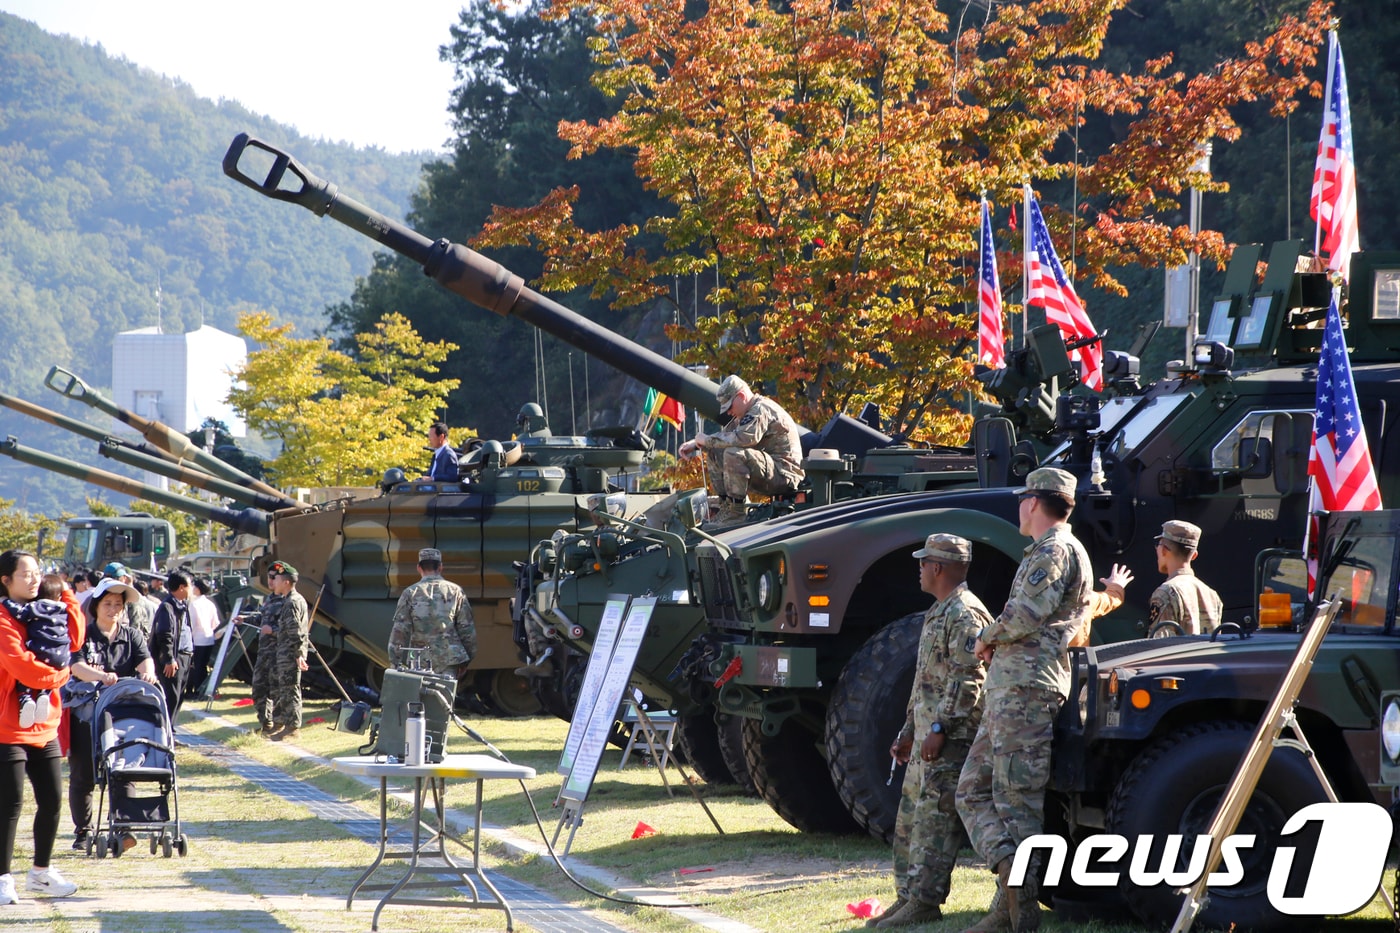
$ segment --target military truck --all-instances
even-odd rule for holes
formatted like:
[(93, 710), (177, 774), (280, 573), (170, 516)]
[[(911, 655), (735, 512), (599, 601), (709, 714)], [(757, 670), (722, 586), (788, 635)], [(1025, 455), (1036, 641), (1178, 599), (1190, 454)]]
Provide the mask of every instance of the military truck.
[[(1274, 244), (1263, 283), (1254, 281), (1262, 246), (1238, 248), (1191, 358), (1171, 365), (1166, 378), (1137, 389), (1136, 361), (1128, 354), (1109, 358), (1107, 369), (1120, 394), (1106, 398), (1067, 392), (1076, 378), (1054, 329), (1036, 329), (1012, 366), (986, 375), (987, 389), (1002, 402), (1002, 411), (974, 426), (978, 487), (858, 499), (716, 534), (681, 557), (681, 540), (650, 532), (629, 532), (652, 557), (638, 557), (627, 545), (609, 544), (621, 556), (606, 566), (606, 586), (699, 605), (703, 624), (688, 616), (684, 634), (699, 633), (690, 645), (671, 644), (668, 630), (654, 626), (653, 664), (637, 673), (650, 690), (685, 710), (711, 703), (722, 714), (743, 717), (745, 760), (763, 797), (790, 823), (808, 830), (842, 831), (860, 827), (886, 839), (893, 828), (899, 781), (888, 783), (888, 746), (902, 719), (911, 681), (920, 615), (930, 599), (919, 591), (911, 553), (931, 531), (956, 532), (974, 541), (970, 586), (995, 610), (1001, 606), (1027, 540), (1018, 530), (1015, 488), (1036, 465), (1060, 466), (1081, 478), (1073, 525), (1101, 575), (1115, 562), (1128, 564), (1138, 578), (1121, 610), (1095, 624), (1094, 641), (1101, 644), (1143, 635), (1147, 598), (1158, 576), (1153, 539), (1165, 519), (1187, 519), (1205, 528), (1201, 574), (1222, 593), (1227, 620), (1242, 622), (1254, 612), (1249, 559), (1262, 548), (1300, 543), (1306, 506), (1306, 470), (1316, 391), (1316, 365), (1330, 286), (1322, 273), (1297, 273), (1301, 242)], [(1385, 458), (1396, 437), (1393, 380), (1398, 370), (1400, 255), (1361, 254), (1354, 258), (1348, 330), (1364, 421), (1388, 496), (1400, 491)], [(586, 644), (598, 584), (585, 564), (538, 587), (533, 607), (564, 637)], [(562, 538), (552, 551), (562, 555), (587, 543)], [(1252, 365), (1234, 368), (1235, 353)]]
[(167, 561), (177, 556), (175, 530), (169, 521), (157, 518), (146, 512), (127, 512), (115, 517), (76, 517), (65, 520), (66, 538), (62, 561), (66, 569), (99, 570), (108, 563), (115, 561), (136, 569), (164, 567)]
[[(1321, 518), (1318, 584), (1310, 602), (1302, 553), (1272, 548), (1258, 555), (1254, 577), (1259, 599), (1252, 619), (1224, 625), (1216, 635), (1140, 640), (1074, 651), (1073, 686), (1056, 726), (1051, 792), (1047, 801), (1047, 826), (1075, 842), (1099, 832), (1155, 839), (1147, 864), (1158, 866), (1167, 834), (1183, 834), (1178, 870), (1184, 867), (1289, 666), (1319, 598), (1339, 598), (1342, 605), (1316, 656), (1294, 709), (1299, 727), (1339, 800), (1377, 803), (1397, 814), (1392, 791), (1400, 774), (1400, 629), (1396, 626), (1397, 581), (1400, 577), (1400, 511), (1323, 514)], [(1285, 821), (1304, 806), (1328, 799), (1302, 747), (1285, 743), (1274, 749), (1235, 833), (1256, 835), (1253, 846), (1242, 851), (1243, 881), (1228, 887), (1212, 888), (1200, 922), (1204, 927), (1248, 929), (1317, 928), (1320, 918), (1283, 916), (1269, 903), (1267, 880)], [(1080, 888), (1067, 884), (1046, 893), (1048, 902), (1103, 908), (1125, 906), (1147, 926), (1169, 924), (1181, 906), (1181, 889), (1169, 886)], [(1287, 844), (1301, 847), (1294, 864), (1305, 872), (1312, 866), (1307, 838), (1292, 838)]]

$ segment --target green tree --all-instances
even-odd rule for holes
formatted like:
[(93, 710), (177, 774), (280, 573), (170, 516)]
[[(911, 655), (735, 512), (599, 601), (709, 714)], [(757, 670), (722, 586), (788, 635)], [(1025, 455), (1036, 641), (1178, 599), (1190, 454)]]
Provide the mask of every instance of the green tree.
[(40, 534), (44, 534), (46, 556), (52, 556), (54, 535), (71, 514), (65, 513), (56, 519), (41, 515), (35, 515), (15, 507), (14, 500), (0, 498), (0, 551), (16, 549), (37, 553)]
[(300, 339), (291, 337), (292, 325), (277, 325), (266, 311), (243, 315), (238, 326), (245, 337), (260, 345), (236, 376), (242, 385), (230, 393), (229, 400), (251, 429), (281, 442), (281, 454), (266, 467), (276, 482), (284, 486), (358, 485), (375, 480), (386, 468), (421, 463), (425, 432), (441, 410), (446, 394), (456, 387), (456, 379), (429, 379), (456, 346), (449, 342), (425, 342), (401, 315), (386, 315), (370, 333), (355, 335), (356, 356), (333, 350), (327, 337)]

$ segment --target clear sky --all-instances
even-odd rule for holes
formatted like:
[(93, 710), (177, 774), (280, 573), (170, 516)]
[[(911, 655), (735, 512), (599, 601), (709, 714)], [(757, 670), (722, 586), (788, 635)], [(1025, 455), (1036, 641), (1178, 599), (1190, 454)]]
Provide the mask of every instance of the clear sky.
[(0, 0), (0, 9), (31, 21), (46, 31), (101, 45), (106, 52), (186, 83), (204, 98), (236, 100), (248, 109), (290, 125), (309, 136), (381, 148), (391, 152), (441, 150), (450, 133), (446, 109), (453, 84), (452, 65), (438, 61), (438, 47), (450, 43), (449, 27), (456, 23), (464, 0), (239, 0), (233, 4), (203, 0)]

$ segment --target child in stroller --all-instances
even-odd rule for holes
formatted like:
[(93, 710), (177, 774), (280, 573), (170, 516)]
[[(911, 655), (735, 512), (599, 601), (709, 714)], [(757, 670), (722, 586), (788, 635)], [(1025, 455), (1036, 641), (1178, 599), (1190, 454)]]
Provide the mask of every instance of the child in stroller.
[(188, 854), (188, 841), (180, 829), (176, 765), (172, 730), (161, 687), (133, 678), (123, 678), (100, 690), (93, 710), (92, 743), (99, 794), (97, 826), (87, 842), (88, 854), (120, 856), (127, 847), (122, 840), (139, 832), (150, 832), (150, 853), (160, 850), (165, 857)]

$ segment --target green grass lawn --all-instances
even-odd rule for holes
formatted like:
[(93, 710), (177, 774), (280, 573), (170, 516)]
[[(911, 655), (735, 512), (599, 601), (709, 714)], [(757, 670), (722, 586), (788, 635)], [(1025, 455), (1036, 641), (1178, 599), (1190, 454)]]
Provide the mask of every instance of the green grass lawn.
[[(192, 848), (187, 859), (151, 857), (143, 844), (121, 859), (89, 860), (67, 851), (67, 818), (57, 863), (83, 887), (78, 897), (58, 902), (31, 900), (0, 910), (0, 923), (8, 929), (202, 931), (325, 931), (368, 928), (373, 902), (365, 897), (347, 914), (343, 897), (374, 851), (367, 842), (225, 769), (193, 748), (181, 751), (180, 798)], [(868, 897), (893, 900), (888, 847), (866, 837), (802, 834), (783, 823), (765, 804), (731, 789), (702, 787), (707, 803), (725, 832), (719, 835), (672, 767), (673, 798), (667, 795), (655, 770), (633, 764), (618, 772), (619, 749), (608, 749), (573, 843), (572, 858), (620, 875), (628, 884), (658, 888), (711, 912), (765, 931), (833, 931), (860, 928), (845, 906)], [(244, 730), (255, 724), (244, 685), (228, 684), (211, 712), (241, 729), (185, 713), (182, 725), (363, 808), (368, 818), (377, 814), (377, 789)], [(535, 768), (539, 776), (526, 784), (551, 837), (560, 813), (552, 805), (562, 780), (554, 771), (568, 724), (550, 718), (476, 720), (471, 724), (513, 761)], [(547, 857), (511, 858), (502, 846), (489, 844), (484, 855), (485, 867), (547, 890), (559, 899), (600, 910), (618, 926), (639, 930), (693, 930), (691, 923), (662, 909), (614, 906), (576, 889)], [(957, 931), (979, 918), (993, 891), (993, 878), (967, 856), (956, 871), (946, 920), (916, 930)], [(381, 929), (432, 931), (502, 929), (500, 914), (390, 907), (381, 918)], [(537, 844), (541, 841), (529, 804), (514, 781), (487, 781), (485, 819)], [(364, 737), (332, 731), (327, 702), (308, 702), (299, 747), (324, 758), (355, 754)], [(1047, 916), (1043, 929), (1129, 933), (1139, 926), (1073, 923)], [(470, 785), (449, 785), (448, 804), (463, 813), (471, 809)], [(481, 751), (479, 745), (453, 727), (448, 750), (458, 753)], [(655, 828), (655, 836), (631, 839), (638, 821)], [(1377, 901), (1362, 916), (1384, 921), (1385, 913)], [(1372, 926), (1349, 919), (1334, 925), (1350, 931)], [(28, 819), (21, 822), (20, 849), (27, 847)], [(531, 929), (517, 917), (516, 929)]]

